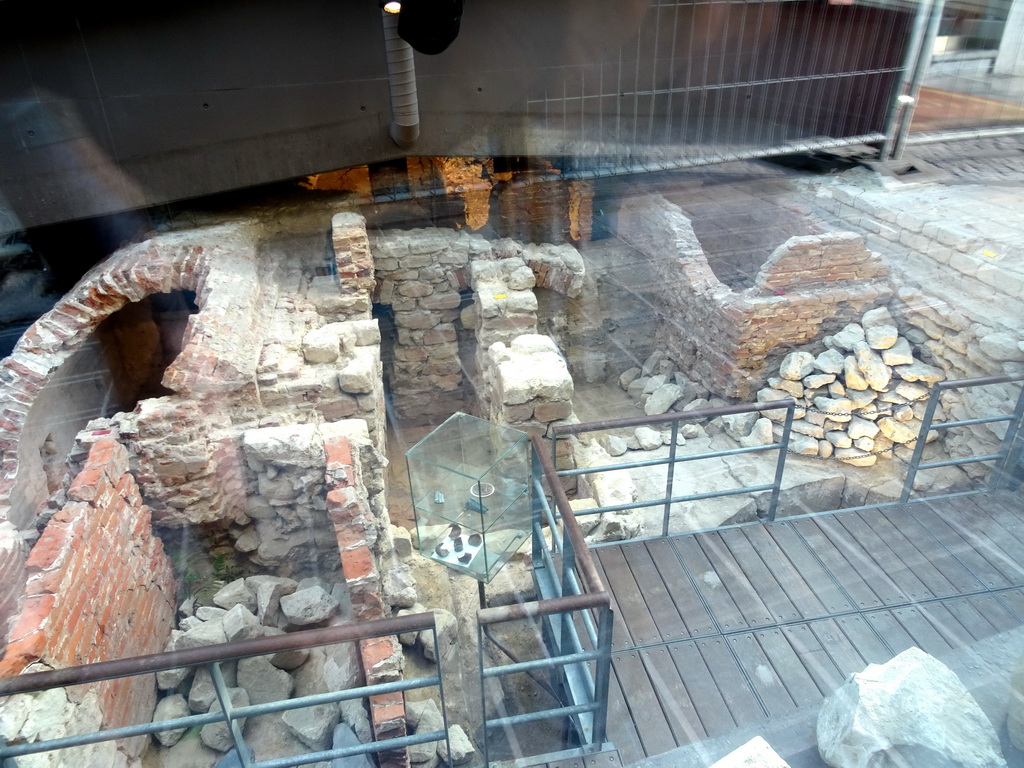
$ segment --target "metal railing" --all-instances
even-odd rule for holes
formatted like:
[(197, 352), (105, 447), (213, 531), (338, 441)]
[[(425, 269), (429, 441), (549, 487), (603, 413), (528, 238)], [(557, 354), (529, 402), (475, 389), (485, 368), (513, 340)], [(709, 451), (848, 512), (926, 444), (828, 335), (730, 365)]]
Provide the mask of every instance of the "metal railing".
[[(764, 519), (770, 521), (775, 519), (796, 402), (791, 399), (761, 403), (729, 405), (654, 416), (638, 417), (558, 426), (553, 428), (552, 455), (557, 439), (561, 436), (630, 427), (671, 424), (671, 432), (668, 457), (641, 461), (564, 470), (557, 473), (560, 478), (663, 465), (667, 465), (666, 490), (662, 499), (586, 509), (574, 512), (578, 516), (590, 515), (663, 505), (662, 536), (669, 535), (671, 507), (678, 503), (767, 491), (771, 492)], [(779, 440), (768, 445), (737, 448), (680, 456), (677, 451), (680, 423), (684, 421), (699, 421), (729, 414), (786, 410)], [(675, 466), (680, 463), (743, 454), (771, 451), (779, 451), (773, 483), (677, 496), (673, 495), (675, 480)]]
[[(911, 461), (907, 471), (900, 501), (909, 501), (918, 471), (950, 466), (960, 466), (974, 463), (995, 462), (987, 488), (994, 490), (1000, 485), (1006, 473), (1020, 455), (1021, 423), (1024, 416), (1024, 387), (1020, 390), (1013, 413), (963, 420), (951, 421), (935, 424), (933, 419), (943, 393), (950, 390), (987, 386), (1024, 381), (1024, 374), (991, 376), (960, 380), (939, 382), (932, 387)], [(962, 427), (1007, 422), (1007, 429), (998, 452), (990, 454), (922, 463), (923, 452), (930, 432)]]
[[(478, 610), (478, 646), (483, 724), (483, 749), (485, 765), (489, 765), (491, 750), (491, 731), (527, 723), (562, 718), (568, 720), (575, 741), (583, 750), (600, 748), (605, 743), (613, 613), (610, 599), (581, 530), (541, 438), (532, 437), (533, 521), (532, 554), (534, 582), (540, 599), (519, 604)], [(489, 716), (486, 682), (533, 671), (546, 671), (556, 682), (558, 705), (522, 714)], [(483, 641), (490, 638), (489, 627), (521, 620), (539, 620), (543, 631), (545, 656), (538, 659), (486, 666)], [(546, 497), (549, 489), (554, 499), (554, 510)], [(576, 617), (584, 629), (582, 638)]]
[[(397, 618), (369, 621), (144, 656), (134, 657), (0, 679), (0, 698), (15, 695), (159, 672), (173, 669), (205, 667), (209, 670), (222, 710), (24, 744), (0, 745), (0, 764), (7, 766), (10, 758), (216, 723), (227, 724), (237, 756), (243, 768), (286, 768), (356, 755), (399, 749), (426, 742), (443, 741), (450, 747), (439, 654), (435, 654), (438, 665), (436, 674), (412, 680), (401, 680), (241, 707), (232, 706), (220, 663), (244, 658), (357, 641), (378, 637), (429, 630), (436, 648), (437, 637), (434, 613), (421, 613)], [(241, 724), (246, 718), (428, 687), (437, 687), (445, 730), (376, 741), (352, 747), (325, 750), (257, 762), (253, 760), (244, 739)]]

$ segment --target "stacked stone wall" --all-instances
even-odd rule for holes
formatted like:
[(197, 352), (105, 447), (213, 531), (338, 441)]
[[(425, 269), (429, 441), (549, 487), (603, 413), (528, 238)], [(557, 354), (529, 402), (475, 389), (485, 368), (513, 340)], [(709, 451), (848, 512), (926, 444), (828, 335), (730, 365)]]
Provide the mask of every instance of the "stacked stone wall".
[[(160, 652), (174, 622), (174, 574), (160, 539), (152, 534), (149, 512), (128, 469), (128, 452), (109, 438), (92, 445), (85, 465), (68, 490), (68, 501), (50, 521), (27, 558), (22, 607), (11, 632), (10, 643), (0, 665), (0, 678), (14, 675), (37, 663), (58, 668)], [(151, 676), (138, 676), (96, 684), (93, 690), (104, 728), (118, 727), (147, 720), (151, 716), (157, 695)], [(122, 744), (132, 757), (138, 757), (145, 743), (138, 739)]]
[(794, 238), (778, 248), (763, 267), (752, 289), (736, 293), (719, 281), (711, 269), (690, 224), (680, 209), (661, 198), (644, 198), (625, 205), (619, 216), (621, 237), (649, 257), (654, 280), (661, 285), (666, 318), (659, 326), (659, 338), (688, 377), (722, 396), (749, 399), (785, 351), (855, 321), (866, 309), (887, 301), (892, 292), (886, 280), (886, 271), (876, 255), (868, 252), (858, 236), (847, 232)]
[[(1021, 372), (1024, 365), (1024, 272), (1020, 265), (1019, 243), (992, 218), (1000, 216), (979, 203), (974, 209), (978, 223), (970, 228), (943, 214), (944, 200), (938, 199), (930, 206), (893, 206), (894, 191), (851, 184), (832, 184), (819, 190), (817, 200), (822, 216), (862, 233), (867, 243), (885, 254), (900, 286), (890, 306), (903, 335), (921, 348), (926, 361), (941, 368), (948, 380)], [(998, 385), (943, 395), (947, 420), (966, 420), (1010, 412), (1018, 390), (1013, 385)], [(943, 440), (952, 457), (976, 455), (996, 448), (1004, 433), (1005, 424), (990, 424), (950, 431)], [(964, 468), (973, 473), (985, 471), (970, 464)]]

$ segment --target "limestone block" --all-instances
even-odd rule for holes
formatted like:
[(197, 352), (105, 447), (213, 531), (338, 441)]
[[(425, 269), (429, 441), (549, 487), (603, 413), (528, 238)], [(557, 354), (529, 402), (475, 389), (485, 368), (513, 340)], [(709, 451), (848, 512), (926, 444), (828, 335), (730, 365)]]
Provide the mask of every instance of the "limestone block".
[(854, 407), (854, 403), (848, 399), (836, 399), (825, 397), (818, 397), (814, 399), (814, 406), (818, 411), (827, 414), (829, 419), (835, 422), (849, 422), (852, 418), (851, 413)]
[(790, 452), (802, 455), (810, 455), (814, 456), (818, 455), (818, 442), (815, 438), (793, 431), (790, 436), (789, 447)]
[(292, 733), (301, 741), (312, 750), (324, 750), (338, 720), (338, 707), (334, 704), (325, 704), (289, 710), (283, 714), (282, 719)]
[(784, 379), (792, 381), (798, 381), (802, 379), (813, 371), (814, 358), (811, 354), (801, 351), (794, 351), (785, 356), (780, 365), (780, 376)]
[(251, 463), (258, 462), (303, 467), (322, 467), (324, 463), (323, 439), (315, 425), (290, 425), (246, 430), (243, 435), (243, 446), (247, 460)]
[(859, 369), (869, 387), (876, 391), (883, 391), (888, 386), (892, 376), (890, 368), (882, 360), (879, 354), (867, 344), (860, 344), (855, 347), (854, 353)]
[(721, 419), (726, 433), (738, 441), (749, 434), (761, 415), (756, 412), (750, 412), (746, 413), (722, 415)]
[(1021, 348), (1021, 340), (1016, 336), (1003, 332), (994, 332), (980, 337), (978, 341), (981, 352), (993, 360), (1000, 362), (1017, 362), (1024, 361), (1024, 352)]
[(437, 646), (435, 650), (432, 632), (428, 630), (422, 630), (419, 635), (419, 641), (423, 651), (424, 657), (431, 661), (436, 661), (439, 655), (443, 659), (458, 641), (458, 622), (454, 614), (444, 609), (434, 609), (437, 638)]
[(836, 768), (897, 768), (907, 765), (947, 766), (959, 768), (1002, 768), (1007, 765), (1000, 752), (998, 738), (989, 720), (959, 679), (949, 668), (916, 647), (912, 647), (883, 665), (870, 665), (862, 672), (854, 675), (824, 702), (817, 721), (818, 750), (823, 759)]
[[(440, 711), (433, 699), (426, 699), (422, 701), (407, 701), (406, 706), (407, 721), (417, 735), (440, 731), (444, 731), (444, 722)], [(409, 747), (410, 762), (418, 768), (425, 768), (432, 762), (436, 763), (439, 758), (437, 754), (438, 741), (431, 741)]]
[(439, 741), (437, 749), (439, 757), (449, 765), (460, 765), (469, 761), (473, 756), (475, 748), (460, 724), (453, 724), (449, 730), (449, 740), (452, 754), (448, 755), (448, 746), (445, 741)]
[(263, 627), (257, 617), (244, 605), (236, 603), (225, 615), (222, 620), (224, 631), (228, 642), (236, 642), (263, 636)]
[(661, 446), (662, 442), (660, 432), (648, 427), (640, 427), (635, 430), (635, 436), (642, 450), (653, 450)]
[(862, 391), (871, 388), (868, 382), (858, 365), (857, 359), (854, 355), (849, 355), (845, 358), (843, 375), (844, 385), (847, 390), (858, 390)]
[(857, 390), (850, 390), (849, 394), (843, 383), (838, 381), (834, 381), (826, 386), (829, 396), (836, 398), (843, 398)]
[(176, 638), (174, 650), (183, 650), (228, 642), (221, 620), (212, 620), (181, 634)]
[(342, 390), (349, 393), (358, 394), (372, 393), (378, 380), (378, 354), (375, 347), (362, 347), (356, 349), (354, 356), (338, 373), (338, 383)]
[(342, 331), (346, 324), (342, 323), (331, 323), (318, 328), (314, 329), (305, 334), (302, 341), (302, 349), (305, 360), (311, 364), (322, 364), (334, 362), (342, 351)]
[(853, 416), (847, 426), (846, 431), (851, 439), (856, 440), (860, 438), (873, 438), (879, 433), (880, 429), (876, 423), (857, 416)]
[(641, 376), (647, 377), (652, 375), (658, 368), (660, 361), (664, 358), (665, 354), (662, 350), (656, 350), (650, 354), (643, 364), (641, 370)]
[[(233, 747), (234, 743), (226, 723), (219, 722), (204, 725), (200, 732), (200, 737), (203, 743), (210, 748), (223, 752), (227, 751)], [(228, 689), (228, 697), (233, 708), (248, 706), (250, 702), (246, 691), (242, 688), (235, 687)], [(210, 708), (209, 712), (220, 712), (222, 708), (219, 701), (214, 701)], [(240, 727), (244, 727), (245, 719), (241, 717), (238, 721)]]
[(797, 398), (804, 397), (805, 391), (804, 384), (798, 381), (777, 377), (769, 377), (768, 384), (770, 388), (789, 393), (792, 397)]
[(873, 455), (867, 455), (862, 451), (852, 447), (842, 448), (837, 447), (833, 455), (835, 459), (840, 459), (846, 464), (853, 466), (873, 466), (877, 461), (877, 456)]
[(882, 360), (886, 365), (893, 367), (901, 365), (911, 365), (914, 361), (913, 354), (911, 346), (907, 338), (899, 337), (891, 347), (882, 350), (881, 354)]
[[(301, 666), (310, 657), (310, 651), (307, 649), (298, 649), (289, 651), (283, 651), (273, 654), (269, 658), (270, 663), (275, 667), (282, 670), (294, 670)], [(264, 629), (266, 636), (285, 634), (284, 630), (277, 627), (266, 626)]]
[(771, 445), (774, 441), (773, 428), (771, 420), (766, 418), (758, 418), (751, 429), (750, 433), (746, 436), (739, 438), (739, 441), (742, 447), (755, 447)]
[(627, 393), (631, 398), (638, 399), (642, 394), (650, 377), (639, 376), (627, 385), (626, 389)]
[[(836, 381), (836, 374), (820, 374), (811, 374), (803, 378), (804, 386), (811, 389), (817, 389), (828, 386)], [(797, 396), (802, 397), (802, 393)]]
[(630, 384), (641, 376), (641, 369), (638, 367), (634, 367), (627, 370), (621, 374), (618, 381), (620, 386), (623, 390), (628, 390)]
[[(224, 616), (227, 612), (226, 609), (213, 606), (199, 606), (195, 611), (194, 617), (202, 621), (222, 621)], [(194, 624), (191, 626), (199, 626)]]
[(880, 327), (895, 326), (895, 321), (887, 307), (883, 306), (868, 311), (863, 314), (861, 320), (861, 324), (864, 329)]
[(648, 377), (641, 394), (651, 394), (656, 390), (666, 384), (668, 380), (667, 376), (658, 374)]
[(710, 766), (710, 768), (790, 768), (789, 764), (777, 754), (763, 737), (757, 736)]
[(605, 435), (600, 438), (600, 442), (610, 456), (615, 457), (621, 456), (626, 453), (627, 449), (626, 441), (622, 437), (615, 435)]
[(845, 351), (853, 351), (857, 343), (865, 342), (865, 335), (864, 328), (857, 324), (851, 323), (846, 326), (838, 333), (832, 336), (832, 343), (834, 348)]
[(903, 398), (908, 402), (912, 402), (922, 400), (928, 397), (930, 389), (926, 386), (905, 381), (897, 383), (894, 390), (896, 394)]
[[(789, 393), (784, 391), (768, 388), (760, 389), (756, 394), (756, 401), (759, 403), (771, 402), (779, 400), (788, 400), (793, 399)], [(786, 410), (782, 409), (775, 409), (761, 412), (763, 416), (774, 421), (783, 421), (786, 416)], [(803, 409), (797, 407), (794, 417), (801, 418), (804, 414)]]
[(813, 424), (806, 420), (800, 419), (795, 419), (791, 425), (791, 432), (807, 436), (817, 439), (824, 439), (824, 430), (822, 426)]
[(251, 589), (255, 588), (257, 615), (260, 622), (266, 626), (276, 626), (278, 619), (280, 598), (285, 595), (293, 593), (297, 587), (297, 583), (291, 579), (266, 575), (262, 575), (247, 578), (246, 583)]
[[(177, 693), (162, 698), (157, 702), (152, 721), (155, 722), (181, 718), (190, 715), (188, 703), (181, 694)], [(187, 729), (179, 728), (153, 734), (162, 746), (172, 746), (178, 742)]]
[(272, 664), (269, 658), (258, 656), (239, 660), (237, 668), (237, 680), (238, 686), (246, 690), (251, 704), (260, 704), (287, 699), (291, 695), (294, 685), (293, 677), (286, 671)]
[(881, 326), (865, 327), (866, 342), (872, 349), (883, 350), (891, 348), (898, 340), (898, 331), (895, 325)]
[(537, 398), (550, 401), (570, 401), (573, 393), (573, 383), (564, 360), (553, 343), (548, 337), (535, 334), (527, 334), (516, 338), (508, 349), (511, 358), (497, 365), (497, 389), (502, 403), (509, 405), (521, 404)]
[(894, 369), (896, 374), (905, 381), (914, 382), (924, 382), (927, 384), (933, 384), (943, 380), (945, 376), (941, 369), (935, 367), (919, 361), (917, 361), (909, 365), (898, 366)]
[(830, 431), (825, 434), (825, 439), (832, 443), (836, 448), (848, 448), (852, 446), (853, 441), (849, 434), (845, 431)]
[(305, 589), (300, 589), (290, 595), (283, 596), (280, 601), (281, 610), (290, 624), (297, 626), (308, 626), (324, 622), (338, 611), (338, 601), (320, 586), (316, 586)]
[(694, 439), (698, 439), (707, 436), (706, 432), (701, 425), (690, 423), (685, 423), (680, 426), (680, 435), (687, 440)]
[[(654, 390), (644, 407), (646, 415), (659, 415), (665, 413), (677, 402), (681, 399), (684, 393), (682, 387), (671, 383), (666, 383)], [(665, 377), (657, 376), (659, 377), (652, 377), (652, 380)]]
[(914, 429), (909, 425), (914, 422), (906, 423), (902, 423), (891, 417), (886, 416), (878, 419), (877, 423), (883, 435), (894, 442), (903, 444), (908, 443), (916, 439), (918, 435), (918, 430)]
[(836, 349), (828, 349), (816, 357), (814, 361), (814, 368), (825, 374), (838, 374), (842, 372), (844, 368), (844, 355)]

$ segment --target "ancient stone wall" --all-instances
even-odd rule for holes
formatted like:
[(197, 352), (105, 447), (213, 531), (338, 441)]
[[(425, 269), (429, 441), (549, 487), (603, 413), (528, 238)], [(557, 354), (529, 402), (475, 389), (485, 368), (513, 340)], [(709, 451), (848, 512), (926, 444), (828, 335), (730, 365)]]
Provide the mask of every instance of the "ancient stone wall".
[[(867, 244), (885, 254), (901, 288), (889, 306), (903, 335), (922, 348), (926, 361), (941, 368), (948, 380), (1020, 372), (1024, 369), (1024, 272), (1021, 268), (1015, 236), (1002, 230), (985, 206), (978, 205), (978, 228), (967, 229), (942, 217), (942, 199), (927, 207), (892, 206), (893, 191), (852, 184), (833, 184), (821, 189), (816, 199), (824, 216), (863, 234)], [(946, 420), (963, 420), (1010, 413), (1018, 390), (1012, 385), (1000, 385), (944, 394)], [(958, 429), (945, 434), (944, 447), (955, 458), (995, 451), (1005, 431), (1005, 423)], [(976, 464), (963, 467), (972, 474), (987, 472)]]
[[(49, 522), (27, 558), (23, 605), (11, 632), (9, 648), (0, 663), (0, 677), (11, 676), (38, 662), (48, 667), (57, 668), (159, 652), (174, 623), (175, 585), (172, 567), (159, 539), (152, 534), (149, 513), (128, 470), (128, 455), (123, 447), (108, 438), (93, 445), (84, 467), (69, 488), (67, 503)], [(93, 688), (103, 727), (111, 728), (144, 721), (150, 717), (157, 697), (152, 676), (138, 676), (98, 684)], [(121, 744), (136, 758), (141, 752), (143, 741), (138, 739)]]
[(665, 311), (657, 332), (677, 364), (690, 378), (722, 396), (749, 399), (785, 350), (852, 323), (866, 309), (887, 301), (892, 292), (885, 278), (886, 271), (877, 256), (868, 252), (858, 236), (844, 232), (792, 239), (771, 254), (751, 289), (736, 293), (721, 282), (712, 271), (689, 222), (679, 208), (656, 196), (629, 202), (619, 213), (619, 235), (649, 257), (655, 281), (660, 282)]

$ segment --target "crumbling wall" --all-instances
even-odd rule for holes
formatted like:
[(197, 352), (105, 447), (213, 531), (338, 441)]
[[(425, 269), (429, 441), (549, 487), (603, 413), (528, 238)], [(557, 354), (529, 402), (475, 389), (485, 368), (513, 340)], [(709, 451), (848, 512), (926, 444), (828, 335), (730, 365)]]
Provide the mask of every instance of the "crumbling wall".
[(792, 238), (769, 257), (751, 289), (737, 293), (719, 281), (711, 269), (690, 224), (679, 208), (659, 197), (646, 197), (627, 203), (619, 213), (620, 236), (649, 257), (654, 280), (660, 284), (665, 310), (657, 333), (681, 369), (719, 395), (747, 399), (761, 386), (771, 368), (788, 348), (808, 342), (822, 334), (839, 329), (858, 318), (868, 308), (887, 301), (892, 292), (886, 280), (886, 271), (876, 255), (867, 251), (859, 237), (851, 233), (831, 233), (818, 236)]
[[(30, 552), (26, 565), (23, 603), (0, 666), (0, 677), (14, 676), (33, 663), (58, 668), (159, 652), (174, 623), (174, 572), (160, 540), (152, 533), (149, 512), (128, 469), (128, 451), (109, 438), (92, 445), (87, 462), (68, 490), (68, 502), (55, 514)], [(96, 684), (76, 717), (89, 722), (98, 714), (105, 729), (143, 722), (150, 717), (157, 697), (152, 676), (137, 676)], [(143, 738), (120, 743), (131, 757), (138, 757), (144, 747)], [(113, 753), (114, 743), (96, 749)], [(23, 705), (11, 700), (4, 707), (18, 708)]]

